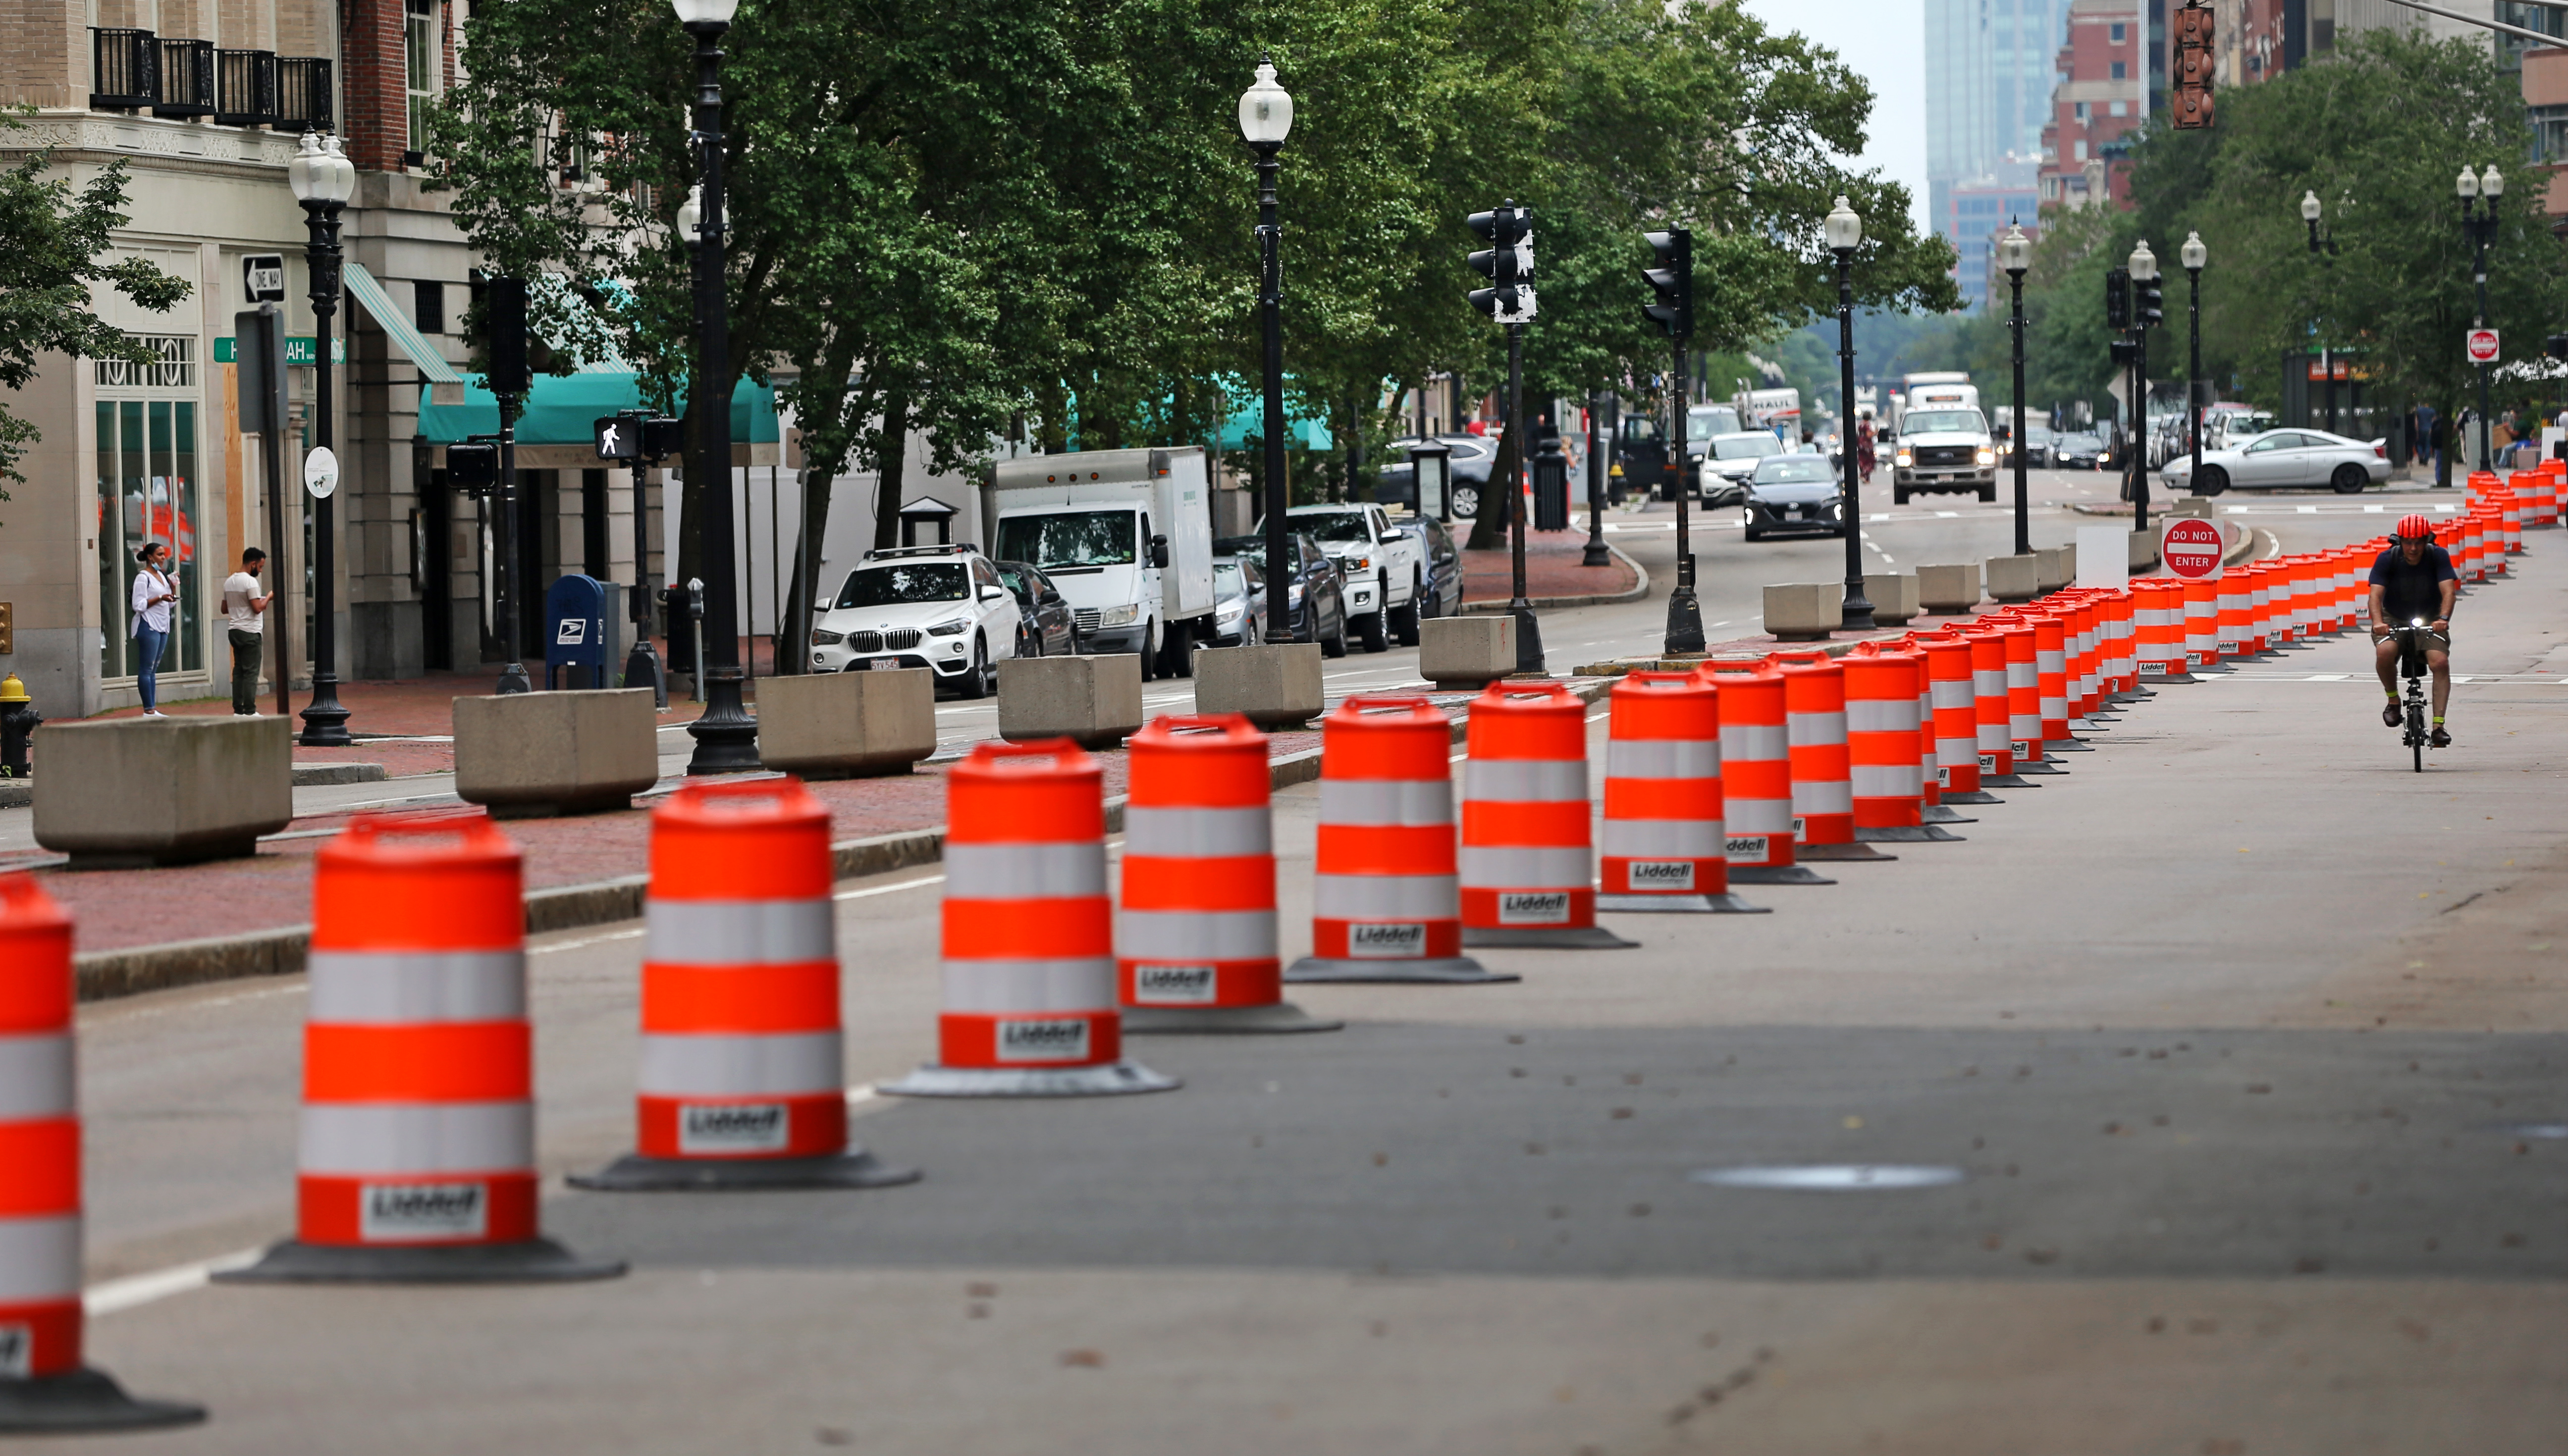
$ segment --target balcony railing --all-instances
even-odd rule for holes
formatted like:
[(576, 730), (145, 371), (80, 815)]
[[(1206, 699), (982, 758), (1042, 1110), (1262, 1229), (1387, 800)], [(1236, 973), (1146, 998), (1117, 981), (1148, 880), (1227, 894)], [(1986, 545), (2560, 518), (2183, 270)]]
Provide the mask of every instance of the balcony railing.
[(154, 106), (159, 98), (158, 72), (159, 52), (153, 32), (141, 29), (92, 27), (93, 47), (93, 85), (89, 105), (96, 110), (136, 111)]
[(217, 125), (249, 127), (270, 125), (275, 119), (277, 108), (277, 62), (273, 52), (224, 49), (217, 54), (218, 87), (213, 119)]
[(216, 112), (216, 52), (211, 41), (162, 39), (159, 41), (159, 96), (153, 107), (154, 115), (165, 118), (211, 117)]
[(332, 83), (332, 64), (327, 58), (276, 58), (276, 106), (273, 124), (279, 131), (330, 131), (334, 122), (334, 95)]

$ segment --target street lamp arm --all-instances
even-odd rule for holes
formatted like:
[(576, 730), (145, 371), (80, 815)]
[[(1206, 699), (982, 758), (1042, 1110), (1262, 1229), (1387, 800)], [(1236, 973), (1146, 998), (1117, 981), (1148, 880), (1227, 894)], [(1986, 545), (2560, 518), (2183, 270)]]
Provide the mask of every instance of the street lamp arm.
[[(2522, 38), (2544, 46), (2557, 46), (2560, 42), (2560, 37), (2465, 14), (2415, 0), (2391, 0), (2398, 4), (2444, 18)], [(2520, 2), (2552, 9), (2568, 10), (2568, 0), (2520, 0)]]

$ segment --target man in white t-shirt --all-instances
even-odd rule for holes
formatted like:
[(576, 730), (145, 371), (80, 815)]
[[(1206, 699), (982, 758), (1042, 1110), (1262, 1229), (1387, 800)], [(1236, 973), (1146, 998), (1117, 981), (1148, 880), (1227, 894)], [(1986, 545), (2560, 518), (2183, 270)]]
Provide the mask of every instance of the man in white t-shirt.
[(222, 600), (227, 619), (227, 635), (233, 656), (232, 707), (234, 715), (255, 716), (257, 691), (263, 648), (263, 614), (274, 594), (258, 594), (266, 553), (254, 546), (243, 550), (241, 569), (225, 580)]

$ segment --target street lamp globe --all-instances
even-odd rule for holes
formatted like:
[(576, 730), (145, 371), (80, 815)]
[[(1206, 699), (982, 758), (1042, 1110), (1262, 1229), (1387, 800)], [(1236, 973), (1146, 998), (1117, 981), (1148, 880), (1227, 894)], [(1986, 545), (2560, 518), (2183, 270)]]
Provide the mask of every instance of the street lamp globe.
[(727, 29), (732, 23), (738, 7), (738, 0), (672, 0), (674, 10), (684, 26), (692, 29), (699, 26)]
[(1998, 246), (2002, 270), (2018, 280), (2029, 269), (2033, 250), (2033, 241), (2023, 233), (2020, 224), (2011, 224), (2009, 230), (1999, 241)]
[(2199, 272), (2207, 264), (2207, 247), (2201, 240), (2197, 231), (2190, 231), (2187, 238), (2180, 248), (2180, 259), (2183, 267), (2192, 272)]
[(1827, 246), (1840, 254), (1850, 253), (1861, 243), (1862, 225), (1859, 215), (1852, 210), (1845, 195), (1836, 196), (1832, 210), (1823, 218), (1823, 231)]
[(2146, 242), (2142, 239), (2135, 247), (2127, 259), (2127, 269), (2130, 278), (2135, 281), (2148, 281), (2156, 279), (2159, 275), (2156, 257), (2149, 249)]
[(2459, 172), (2455, 182), (2456, 194), (2463, 200), (2474, 198), (2479, 193), (2479, 180), (2477, 174), (2465, 165)]
[(2493, 162), (2486, 167), (2478, 188), (2482, 196), (2492, 201), (2502, 195), (2505, 184), (2503, 174)]
[(1279, 147), (1289, 134), (1294, 116), (1292, 98), (1276, 83), (1276, 72), (1270, 61), (1262, 59), (1257, 69), (1255, 82), (1240, 98), (1238, 105), (1238, 125), (1244, 141), (1254, 147)]
[(2323, 205), (2314, 190), (2305, 190), (2305, 195), (2300, 204), (2300, 214), (2306, 222), (2315, 224), (2322, 216)]
[(343, 156), (333, 156), (335, 148), (327, 146), (321, 134), (307, 132), (300, 137), (298, 153), (287, 164), (289, 186), (299, 202), (322, 203), (344, 203), (353, 190), (354, 168)]
[(676, 218), (676, 225), (680, 238), (691, 248), (701, 243), (702, 208), (701, 203), (702, 184), (692, 184), (689, 189), (687, 197), (678, 210)]

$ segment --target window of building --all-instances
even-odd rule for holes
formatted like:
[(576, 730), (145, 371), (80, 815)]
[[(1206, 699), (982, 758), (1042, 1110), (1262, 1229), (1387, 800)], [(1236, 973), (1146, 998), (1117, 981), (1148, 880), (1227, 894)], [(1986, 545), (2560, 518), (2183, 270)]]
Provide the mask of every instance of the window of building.
[(2110, 79), (2117, 81), (2126, 79), (2126, 63), (2121, 61), (2110, 62)]
[(131, 636), (133, 582), (142, 569), (135, 553), (149, 540), (170, 546), (178, 600), (171, 604), (171, 629), (160, 670), (183, 673), (204, 671), (199, 553), (197, 549), (196, 403), (193, 399), (102, 399), (96, 403), (96, 487), (97, 553), (102, 624), (100, 674), (104, 679), (133, 678), (140, 667), (138, 642)]
[(2109, 115), (2116, 118), (2128, 116), (2128, 102), (2120, 100), (2109, 103)]
[(2109, 39), (2111, 44), (2118, 45), (2124, 44), (2126, 39), (2126, 25), (2122, 23), (2112, 23), (2109, 28)]
[(436, 0), (405, 0), (406, 86), (408, 105), (408, 150), (425, 152), (428, 136), (428, 113), (436, 98), (443, 71)]
[(2074, 103), (2076, 121), (2082, 124), (2086, 123), (2089, 119), (2089, 104), (2085, 102)]
[(442, 282), (420, 281), (415, 283), (415, 324), (421, 333), (434, 335), (448, 332)]
[(2088, 144), (2084, 140), (2079, 140), (2075, 145), (2075, 159), (2082, 162), (2087, 158), (2088, 152)]

